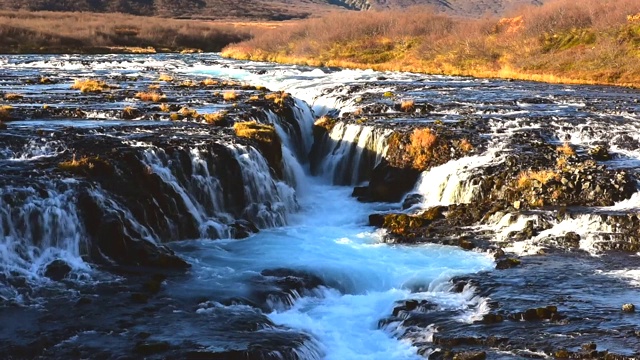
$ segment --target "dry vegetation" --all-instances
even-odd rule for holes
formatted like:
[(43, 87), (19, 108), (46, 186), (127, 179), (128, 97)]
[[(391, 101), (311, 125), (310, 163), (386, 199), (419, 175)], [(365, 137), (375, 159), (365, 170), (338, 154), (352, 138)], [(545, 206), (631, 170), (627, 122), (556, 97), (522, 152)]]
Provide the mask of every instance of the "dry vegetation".
[(215, 125), (218, 126), (222, 126), (227, 123), (226, 122), (228, 113), (227, 111), (219, 111), (219, 112), (208, 114), (203, 115), (204, 120), (209, 124)]
[(415, 108), (415, 101), (413, 100), (405, 100), (401, 102), (400, 107), (403, 112), (413, 112)]
[(208, 22), (192, 20), (178, 20), (117, 14), (75, 13), (53, 12), (0, 11), (0, 53), (20, 53), (95, 52), (99, 53), (110, 52), (138, 52), (179, 51), (184, 49), (195, 48), (207, 51), (218, 51), (228, 44), (251, 38), (252, 27), (237, 27), (230, 24)]
[(13, 101), (22, 99), (24, 97), (22, 94), (14, 93), (7, 93), (5, 94), (4, 95), (4, 99), (8, 101)]
[(7, 121), (11, 120), (11, 112), (13, 108), (11, 106), (7, 105), (1, 105), (0, 108), (0, 122)]
[(223, 94), (223, 99), (226, 101), (233, 101), (237, 100), (238, 96), (238, 95), (235, 91), (231, 90), (227, 91), (226, 90)]
[(73, 89), (79, 90), (84, 93), (98, 93), (109, 90), (114, 87), (103, 81), (92, 79), (77, 79), (71, 87)]
[(640, 86), (640, 3), (636, 0), (587, 0), (580, 2), (565, 0), (550, 0), (542, 6), (528, 6), (517, 9), (507, 19), (463, 19), (437, 14), (426, 8), (415, 8), (404, 11), (338, 13), (330, 16), (302, 21), (294, 25), (259, 33), (251, 40), (226, 47), (223, 55), (242, 59), (265, 60), (301, 64), (411, 71), (441, 74), (512, 78), (552, 82), (581, 83), (599, 83)]
[(135, 94), (135, 98), (137, 98), (142, 101), (149, 102), (163, 102), (167, 101), (167, 99), (166, 95), (160, 93), (155, 91), (148, 91), (146, 92), (139, 92)]
[(552, 170), (541, 170), (537, 171), (529, 170), (520, 173), (517, 180), (517, 188), (522, 189), (527, 189), (531, 187), (535, 181), (542, 185), (546, 184), (550, 181), (557, 178), (559, 176), (558, 173)]

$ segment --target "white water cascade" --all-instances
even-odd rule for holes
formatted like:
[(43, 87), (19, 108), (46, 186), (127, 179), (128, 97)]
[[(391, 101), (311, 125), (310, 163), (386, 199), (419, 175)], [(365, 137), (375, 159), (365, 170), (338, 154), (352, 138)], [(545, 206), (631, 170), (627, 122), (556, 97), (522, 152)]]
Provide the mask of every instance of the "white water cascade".
[(387, 150), (387, 140), (392, 131), (388, 129), (382, 129), (370, 126), (338, 122), (330, 132), (327, 139), (321, 144), (320, 155), (321, 160), (317, 173), (338, 185), (356, 185), (368, 179), (367, 169), (372, 169), (381, 161)]

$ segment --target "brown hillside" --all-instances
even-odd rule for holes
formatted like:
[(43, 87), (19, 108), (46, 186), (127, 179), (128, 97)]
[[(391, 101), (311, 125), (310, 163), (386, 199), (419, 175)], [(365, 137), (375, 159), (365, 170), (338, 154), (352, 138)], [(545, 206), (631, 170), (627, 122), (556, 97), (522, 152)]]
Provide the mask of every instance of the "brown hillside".
[(426, 5), (448, 14), (477, 17), (476, 16), (501, 14), (510, 9), (525, 4), (541, 4), (541, 0), (296, 0), (239, 0), (235, 1), (219, 0), (69, 0), (65, 1), (55, 0), (0, 0), (0, 10), (57, 11), (118, 12), (137, 15), (205, 19), (240, 19), (283, 20), (316, 16), (340, 9), (363, 10), (371, 9), (384, 10), (403, 8), (419, 5)]

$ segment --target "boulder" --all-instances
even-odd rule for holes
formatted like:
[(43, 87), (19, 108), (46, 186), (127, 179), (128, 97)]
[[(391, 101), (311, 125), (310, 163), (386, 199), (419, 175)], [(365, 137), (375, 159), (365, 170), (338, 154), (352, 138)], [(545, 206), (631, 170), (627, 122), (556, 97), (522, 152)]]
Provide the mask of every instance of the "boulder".
[(369, 185), (369, 195), (373, 201), (392, 202), (397, 202), (401, 201), (404, 195), (414, 187), (420, 173), (416, 170), (411, 168), (399, 168), (391, 166), (388, 162), (383, 161), (373, 169)]
[(64, 279), (70, 273), (72, 269), (64, 260), (57, 259), (46, 265), (44, 275), (48, 278), (55, 281), (60, 281)]

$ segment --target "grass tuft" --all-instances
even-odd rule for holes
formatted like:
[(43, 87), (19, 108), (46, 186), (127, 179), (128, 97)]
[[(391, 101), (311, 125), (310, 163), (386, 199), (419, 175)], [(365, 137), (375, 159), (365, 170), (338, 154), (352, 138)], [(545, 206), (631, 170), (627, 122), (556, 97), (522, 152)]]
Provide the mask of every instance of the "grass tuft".
[(200, 83), (204, 86), (215, 86), (219, 84), (219, 81), (216, 80), (211, 78), (208, 78), (204, 80)]
[(71, 89), (79, 90), (83, 93), (98, 93), (109, 90), (115, 86), (108, 85), (106, 82), (100, 80), (92, 79), (76, 79), (71, 87)]
[(576, 151), (575, 150), (570, 143), (566, 142), (561, 146), (558, 146), (556, 149), (559, 153), (567, 157), (575, 156), (576, 155)]
[(13, 101), (22, 99), (24, 96), (24, 95), (16, 93), (7, 93), (5, 94), (4, 95), (4, 99), (8, 101)]
[(550, 181), (558, 178), (559, 174), (552, 170), (538, 170), (540, 171), (527, 170), (520, 173), (517, 180), (517, 187), (520, 189), (526, 189), (532, 187), (534, 181), (537, 181), (539, 184), (544, 185)]
[(223, 94), (223, 99), (226, 101), (234, 101), (238, 98), (238, 94), (234, 91), (232, 90), (228, 90), (230, 91), (225, 91)]
[(411, 99), (410, 100), (406, 100), (402, 101), (400, 105), (400, 109), (404, 112), (413, 112), (415, 109), (415, 101)]
[(136, 93), (135, 98), (137, 98), (142, 101), (149, 102), (166, 102), (167, 100), (166, 95), (160, 93), (155, 91), (148, 91), (144, 92), (145, 91)]
[(226, 125), (228, 112), (226, 111), (219, 111), (219, 112), (208, 114), (203, 115), (204, 120), (209, 124), (215, 125), (218, 126), (222, 126)]

